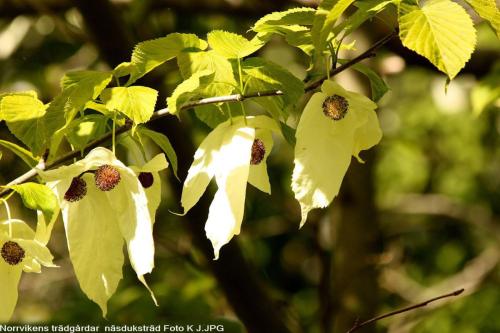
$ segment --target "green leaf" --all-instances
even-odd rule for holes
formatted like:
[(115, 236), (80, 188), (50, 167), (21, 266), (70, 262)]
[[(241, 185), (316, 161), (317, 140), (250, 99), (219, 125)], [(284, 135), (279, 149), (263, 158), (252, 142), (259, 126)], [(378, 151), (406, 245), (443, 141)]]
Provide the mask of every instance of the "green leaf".
[(451, 79), (455, 77), (469, 59), (474, 49), (476, 41), (476, 33), (471, 18), (461, 6), (449, 0), (430, 0), (420, 7), (406, 0), (400, 3), (399, 14), (400, 37), (403, 45), (425, 57)]
[(370, 80), (371, 92), (371, 99), (376, 102), (377, 102), (389, 91), (389, 87), (381, 77), (377, 73), (367, 66), (359, 63), (350, 67), (363, 74)]
[(193, 98), (201, 96), (204, 90), (209, 84), (213, 82), (214, 76), (214, 72), (209, 70), (203, 70), (195, 73), (189, 78), (178, 85), (172, 94), (172, 96), (167, 98), (167, 102), (169, 110), (169, 113), (179, 116), (179, 112), (182, 105), (188, 102)]
[(153, 115), (158, 93), (155, 89), (141, 86), (134, 86), (130, 87), (117, 87), (105, 89), (101, 94), (101, 98), (105, 104), (107, 109), (112, 110), (116, 110), (122, 113), (131, 119), (136, 124), (147, 122), (151, 117)]
[(124, 63), (120, 64), (115, 73), (122, 76), (126, 73), (130, 75), (127, 85), (133, 84), (136, 80), (163, 63), (177, 56), (181, 52), (186, 49), (198, 49), (203, 50), (207, 48), (207, 43), (193, 34), (172, 33), (165, 37), (142, 42), (136, 45), (132, 54), (130, 65)]
[[(195, 113), (198, 119), (199, 119), (211, 128), (214, 128), (228, 119), (230, 117), (222, 110), (228, 107), (233, 107), (234, 103), (226, 103), (220, 106), (211, 104), (195, 107)], [(233, 116), (237, 114), (239, 113), (234, 113)]]
[[(245, 60), (242, 65), (242, 71), (252, 79), (247, 84), (247, 91), (244, 93), (249, 93), (258, 91), (278, 89), (283, 91), (285, 95), (278, 97), (274, 96), (270, 97), (259, 98), (254, 101), (266, 107), (270, 107), (270, 104), (281, 103), (278, 101), (283, 100), (283, 105), (277, 105), (281, 114), (285, 116), (284, 109), (287, 107), (295, 104), (304, 92), (304, 83), (287, 70), (280, 66), (264, 59), (255, 57)], [(276, 101), (269, 100), (274, 98)]]
[(225, 58), (213, 50), (205, 52), (203, 51), (184, 52), (180, 53), (177, 59), (181, 74), (185, 80), (191, 77), (195, 73), (206, 70), (211, 71), (214, 73), (213, 83), (205, 87), (202, 92), (204, 96), (223, 96), (231, 94), (235, 89), (237, 85), (231, 63)]
[(25, 149), (11, 142), (3, 140), (0, 140), (0, 145), (10, 150), (11, 151), (23, 160), (27, 165), (31, 167), (35, 167), (38, 163), (38, 161), (33, 157), (32, 153)]
[(270, 87), (280, 89), (284, 92), (284, 98), (286, 102), (292, 104), (298, 101), (298, 99), (304, 94), (304, 83), (286, 69), (274, 63), (258, 57), (254, 57), (245, 60), (242, 65), (243, 72), (253, 78), (265, 82)]
[(111, 81), (113, 75), (109, 72), (91, 71), (76, 71), (65, 74), (61, 81), (62, 91), (49, 106), (49, 111), (56, 108), (64, 111), (67, 124), (72, 121), (78, 112), (84, 110), (85, 106), (88, 101), (96, 99)]
[(335, 35), (342, 31), (344, 35), (348, 35), (354, 31), (366, 21), (372, 18), (377, 14), (386, 8), (388, 5), (396, 3), (397, 0), (366, 0), (362, 1), (358, 1), (353, 3), (357, 8), (356, 12), (348, 17), (345, 21), (335, 27), (331, 32)]
[(316, 11), (312, 8), (305, 7), (301, 8), (295, 8), (288, 10), (280, 12), (274, 12), (265, 16), (258, 20), (252, 28), (253, 31), (260, 33), (279, 33), (291, 26), (297, 25), (301, 26), (313, 24), (314, 16)]
[(164, 134), (150, 130), (144, 127), (139, 127), (138, 130), (139, 134), (146, 136), (158, 145), (166, 155), (172, 167), (175, 177), (178, 178), (177, 172), (178, 166), (178, 162), (176, 153), (171, 144), (169, 140)]
[(316, 12), (313, 25), (311, 32), (312, 34), (313, 44), (315, 48), (316, 54), (321, 54), (326, 47), (329, 35), (337, 20), (350, 4), (351, 5), (355, 0), (325, 0), (321, 2), (320, 6)]
[(0, 105), (0, 121), (5, 120), (10, 131), (32, 151), (35, 156), (40, 156), (48, 145), (48, 141), (55, 130), (62, 126), (64, 120), (61, 113), (59, 116), (53, 117), (54, 113), (48, 114), (46, 107), (36, 96), (32, 94), (20, 93), (20, 94), (4, 96), (1, 100)]
[(65, 133), (68, 140), (75, 150), (79, 150), (83, 149), (89, 142), (102, 136), (107, 132), (106, 123), (107, 119), (105, 116), (98, 114), (91, 114), (77, 119), (70, 124)]
[(495, 1), (496, 0), (465, 0), (477, 13), (479, 16), (487, 21), (496, 33), (497, 37), (500, 38), (500, 12)]
[(239, 58), (243, 58), (255, 52), (262, 47), (264, 43), (258, 39), (255, 38), (251, 40), (248, 40), (242, 36), (234, 33), (218, 30), (210, 32), (207, 36), (208, 43), (211, 48), (221, 55), (225, 57), (230, 59)]
[(54, 212), (57, 208), (57, 199), (53, 192), (45, 185), (30, 182), (19, 185), (5, 186), (11, 189), (18, 193), (21, 196), (24, 206), (30, 209), (42, 211), (44, 215), (46, 220), (50, 221)]

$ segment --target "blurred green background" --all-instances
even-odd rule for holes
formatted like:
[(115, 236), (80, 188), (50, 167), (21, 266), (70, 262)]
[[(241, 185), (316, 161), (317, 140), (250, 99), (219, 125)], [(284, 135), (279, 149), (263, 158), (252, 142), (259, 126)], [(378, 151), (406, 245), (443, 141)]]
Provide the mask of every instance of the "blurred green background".
[[(423, 309), (381, 321), (364, 332), (433, 332), (448, 333), (500, 332), (500, 91), (500, 44), (494, 33), (474, 15), (478, 31), (478, 46), (464, 71), (445, 89), (446, 79), (421, 58), (405, 49), (395, 40), (366, 62), (383, 76), (392, 90), (380, 101), (379, 116), (384, 134), (382, 142), (373, 151), (363, 153), (364, 166), (353, 160), (340, 194), (328, 210), (315, 212), (303, 228), (298, 230), (299, 208), (290, 189), (293, 148), (278, 138), (268, 163), (273, 193), (270, 197), (248, 186), (243, 232), (237, 240), (265, 289), (272, 297), (292, 331), (317, 332), (344, 332), (358, 316), (363, 318), (465, 287), (465, 294), (450, 302), (435, 303)], [(93, 30), (86, 25), (79, 9), (85, 1), (53, 0), (0, 0), (0, 91), (36, 90), (43, 101), (48, 103), (59, 91), (59, 81), (65, 71), (79, 69), (109, 69), (113, 55), (104, 55)], [(109, 305), (109, 323), (128, 323), (222, 319), (229, 331), (245, 331), (206, 263), (193, 244), (184, 219), (168, 212), (179, 211), (178, 199), (168, 187), (169, 170), (164, 173), (164, 200), (158, 213), (155, 228), (156, 250), (156, 269), (148, 278), (161, 306), (155, 306), (129, 266), (124, 268), (124, 278)], [(174, 31), (194, 33), (203, 38), (212, 29), (222, 29), (251, 36), (246, 32), (258, 18), (273, 11), (304, 5), (314, 5), (313, 1), (275, 1), (213, 0), (187, 1), (117, 0), (112, 2), (116, 15), (121, 17), (121, 28), (131, 43), (162, 36)], [(60, 268), (45, 269), (41, 275), (24, 274), (20, 286), (20, 297), (13, 320), (20, 323), (45, 322), (71, 323), (78, 322), (106, 323), (96, 305), (86, 298), (79, 288), (68, 256), (63, 227), (59, 220), (49, 245)], [(303, 80), (307, 64), (304, 56), (277, 37), (260, 52), (260, 56), (279, 63)], [(365, 25), (346, 41), (356, 41), (356, 50), (342, 54), (347, 59), (360, 52), (387, 33), (394, 22), (395, 13), (389, 11)], [(154, 77), (163, 95), (167, 97), (181, 80), (174, 61), (159, 68)], [(10, 152), (1, 147), (3, 155), (0, 164), (0, 184), (5, 184), (28, 169)], [(369, 94), (367, 79), (347, 70), (336, 78), (347, 88)], [(209, 129), (188, 110), (182, 118), (197, 145)], [(34, 224), (34, 213), (23, 208), (19, 199), (12, 201), (13, 215)], [(2, 122), (0, 126), (0, 138), (17, 142)], [(151, 125), (162, 131), (162, 121)], [(94, 12), (94, 20), (107, 19)], [(151, 155), (158, 150), (152, 146), (147, 148)], [(0, 208), (0, 219), (5, 219), (5, 211)], [(126, 150), (121, 150), (122, 159), (127, 159)]]

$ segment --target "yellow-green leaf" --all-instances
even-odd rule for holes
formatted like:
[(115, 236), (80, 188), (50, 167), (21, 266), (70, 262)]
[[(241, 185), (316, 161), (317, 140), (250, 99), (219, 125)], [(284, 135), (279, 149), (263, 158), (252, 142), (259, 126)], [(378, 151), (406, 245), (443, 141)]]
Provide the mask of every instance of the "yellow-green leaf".
[(212, 49), (213, 49), (218, 53), (223, 56), (230, 59), (239, 58), (243, 58), (255, 52), (262, 47), (264, 43), (258, 39), (249, 40), (242, 36), (234, 33), (218, 30), (208, 33), (207, 37), (208, 43)]
[(112, 110), (116, 110), (122, 113), (131, 119), (136, 124), (147, 122), (151, 117), (154, 111), (158, 92), (154, 89), (142, 86), (134, 86), (130, 87), (120, 87), (108, 88), (102, 92), (101, 97), (105, 104), (107, 109)]
[(472, 20), (465, 10), (459, 5), (450, 0), (428, 0), (420, 7), (408, 0), (404, 0), (400, 3), (399, 12), (399, 19), (400, 35), (403, 45), (425, 57), (441, 71), (447, 74), (450, 79), (454, 78), (470, 58), (476, 43), (476, 32)]
[(203, 71), (196, 72), (189, 78), (178, 85), (170, 97), (167, 98), (167, 102), (169, 110), (169, 113), (179, 116), (179, 112), (182, 105), (188, 102), (194, 98), (202, 96), (205, 88), (214, 80), (214, 72), (211, 70), (201, 70)]
[(500, 38), (500, 12), (495, 1), (496, 0), (465, 0), (478, 14), (482, 18), (488, 22), (495, 32), (498, 38)]
[(28, 166), (33, 167), (37, 165), (38, 161), (33, 157), (32, 153), (25, 149), (11, 142), (3, 140), (0, 140), (0, 145), (10, 150), (11, 151), (23, 160)]
[(21, 196), (23, 203), (27, 208), (35, 210), (40, 210), (44, 213), (46, 220), (51, 220), (52, 216), (54, 212), (57, 208), (57, 200), (53, 193), (47, 186), (40, 184), (28, 182), (23, 184), (17, 185), (7, 186), (16, 192)]

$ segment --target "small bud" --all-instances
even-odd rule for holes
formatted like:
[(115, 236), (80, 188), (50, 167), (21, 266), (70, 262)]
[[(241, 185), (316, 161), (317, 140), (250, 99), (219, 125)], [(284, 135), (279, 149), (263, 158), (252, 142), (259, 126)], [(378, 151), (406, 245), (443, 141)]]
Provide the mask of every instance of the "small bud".
[(265, 154), (265, 147), (263, 141), (259, 139), (255, 139), (252, 146), (251, 151), (251, 159), (250, 164), (253, 165), (257, 165), (261, 163), (264, 158)]
[(73, 177), (72, 181), (70, 186), (64, 195), (64, 198), (66, 201), (73, 202), (81, 200), (86, 194), (87, 192), (87, 186), (86, 181), (79, 177)]
[(121, 178), (119, 171), (114, 166), (108, 165), (102, 165), (96, 170), (94, 175), (95, 181), (96, 186), (102, 191), (110, 191), (120, 182)]
[(5, 262), (9, 264), (10, 265), (14, 266), (18, 264), (24, 259), (25, 255), (25, 251), (18, 243), (11, 241), (7, 241), (2, 247), (1, 251), (1, 255)]
[(349, 104), (346, 98), (342, 96), (338, 95), (334, 95), (326, 98), (322, 105), (323, 109), (323, 113), (328, 117), (336, 121), (340, 120), (345, 117), (348, 111)]
[(154, 178), (152, 173), (148, 172), (141, 172), (138, 176), (138, 178), (141, 184), (144, 188), (148, 188), (152, 186), (154, 182)]

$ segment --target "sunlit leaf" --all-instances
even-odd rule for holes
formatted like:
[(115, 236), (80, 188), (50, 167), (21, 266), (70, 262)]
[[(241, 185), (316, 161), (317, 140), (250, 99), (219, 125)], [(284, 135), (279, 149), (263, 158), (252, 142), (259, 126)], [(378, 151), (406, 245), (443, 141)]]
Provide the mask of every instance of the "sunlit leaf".
[(495, 0), (465, 0), (478, 14), (482, 18), (488, 22), (495, 32), (498, 38), (500, 38), (500, 12), (496, 3)]
[(169, 113), (179, 116), (179, 112), (182, 105), (188, 102), (194, 98), (202, 96), (205, 89), (208, 85), (214, 81), (214, 72), (210, 70), (201, 70), (203, 71), (196, 72), (190, 77), (178, 85), (170, 97), (167, 98), (167, 102), (169, 110)]
[(201, 50), (206, 49), (207, 43), (193, 34), (173, 33), (165, 37), (142, 42), (136, 45), (132, 54), (130, 65), (126, 63), (120, 64), (119, 70), (115, 71), (115, 75), (122, 76), (130, 74), (127, 85), (131, 85), (139, 78), (163, 63), (177, 56), (183, 50), (192, 48)]
[(447, 74), (451, 80), (455, 77), (469, 59), (474, 49), (476, 42), (476, 32), (471, 18), (461, 6), (449, 0), (427, 0), (421, 7), (407, 0), (400, 2), (399, 13), (399, 24), (400, 30), (399, 35), (403, 45), (425, 57), (441, 71)]
[(105, 104), (107, 109), (119, 111), (131, 119), (136, 124), (147, 122), (151, 117), (154, 111), (155, 106), (158, 93), (156, 90), (148, 87), (140, 86), (134, 86), (130, 87), (119, 87), (109, 88), (103, 91), (101, 97)]
[(39, 210), (43, 212), (47, 220), (51, 219), (54, 212), (57, 208), (57, 202), (56, 198), (52, 192), (47, 186), (40, 184), (29, 182), (23, 184), (17, 185), (7, 186), (16, 192), (21, 196), (23, 203), (27, 208), (35, 210)]
[(243, 58), (255, 52), (259, 49), (265, 44), (258, 39), (249, 40), (242, 36), (234, 33), (219, 30), (215, 30), (207, 34), (208, 43), (212, 49), (221, 55), (227, 58)]

